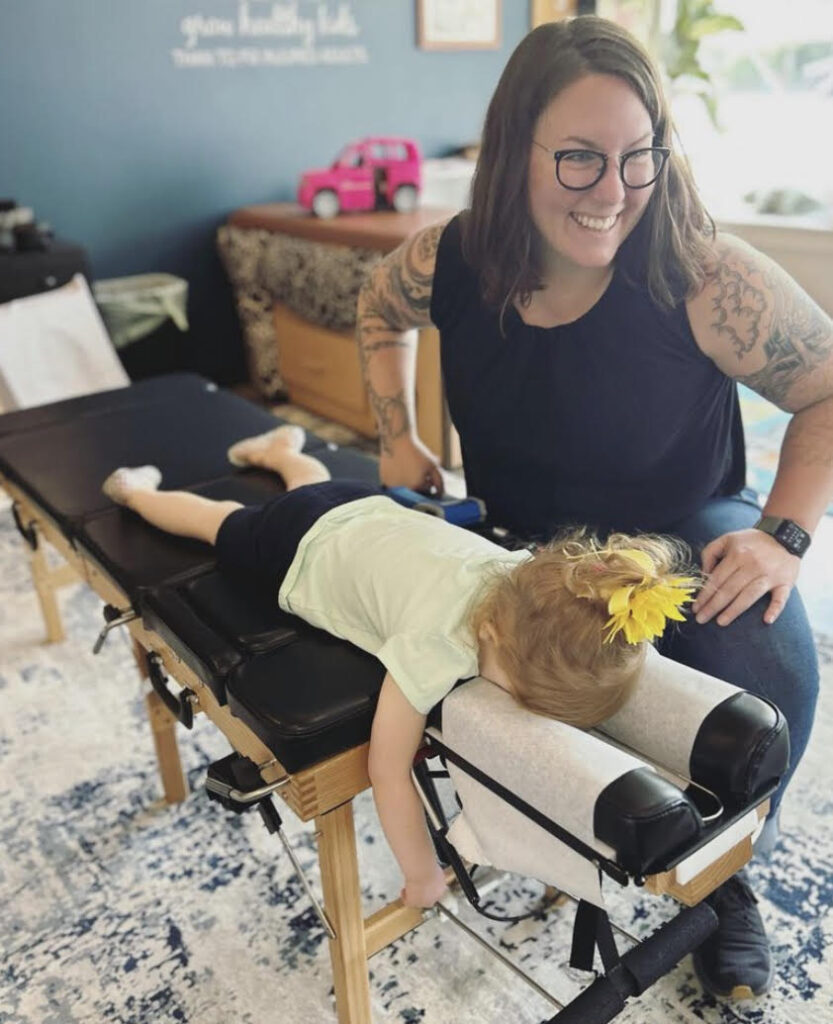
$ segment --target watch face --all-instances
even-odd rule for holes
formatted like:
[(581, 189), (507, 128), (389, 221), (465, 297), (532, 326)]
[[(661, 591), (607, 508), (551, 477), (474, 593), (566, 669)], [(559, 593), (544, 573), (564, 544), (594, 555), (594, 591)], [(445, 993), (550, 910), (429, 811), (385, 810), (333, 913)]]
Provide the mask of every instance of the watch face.
[(809, 536), (803, 529), (793, 522), (788, 520), (784, 520), (779, 525), (773, 535), (783, 546), (792, 553), (798, 555), (802, 555), (806, 550), (809, 545)]

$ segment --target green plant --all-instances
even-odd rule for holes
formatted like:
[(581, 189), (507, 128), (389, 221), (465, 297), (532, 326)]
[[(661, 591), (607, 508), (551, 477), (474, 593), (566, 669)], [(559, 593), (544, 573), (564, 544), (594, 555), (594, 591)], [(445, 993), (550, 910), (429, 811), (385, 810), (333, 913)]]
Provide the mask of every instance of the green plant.
[(737, 17), (715, 11), (712, 0), (677, 0), (675, 22), (672, 31), (659, 39), (659, 53), (674, 91), (693, 93), (701, 98), (715, 127), (719, 129), (716, 92), (708, 72), (700, 65), (699, 54), (700, 43), (705, 37), (725, 31), (744, 31), (744, 25)]

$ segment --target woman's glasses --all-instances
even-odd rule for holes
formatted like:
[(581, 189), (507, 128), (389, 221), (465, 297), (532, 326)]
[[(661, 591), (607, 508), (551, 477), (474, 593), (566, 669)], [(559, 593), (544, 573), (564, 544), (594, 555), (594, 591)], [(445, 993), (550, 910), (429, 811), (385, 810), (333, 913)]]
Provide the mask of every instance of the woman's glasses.
[[(552, 150), (533, 139), (534, 144), (552, 155), (555, 162), (556, 179), (565, 188), (576, 191), (587, 190), (596, 185), (605, 174), (609, 157), (604, 153), (587, 149)], [(671, 151), (665, 147), (650, 147), (631, 151), (619, 157), (619, 175), (622, 182), (628, 189), (643, 189), (656, 181), (665, 166)]]

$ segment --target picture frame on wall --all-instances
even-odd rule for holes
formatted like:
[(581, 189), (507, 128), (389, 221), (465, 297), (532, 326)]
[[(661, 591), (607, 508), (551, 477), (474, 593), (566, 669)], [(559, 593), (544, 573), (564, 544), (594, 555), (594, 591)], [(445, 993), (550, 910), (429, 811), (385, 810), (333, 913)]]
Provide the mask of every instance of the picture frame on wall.
[(533, 29), (545, 23), (575, 16), (578, 12), (578, 0), (531, 0), (530, 9), (530, 24)]
[(417, 0), (416, 20), (417, 24), (417, 44), (422, 50), (456, 50), (497, 49), (501, 44), (501, 0)]

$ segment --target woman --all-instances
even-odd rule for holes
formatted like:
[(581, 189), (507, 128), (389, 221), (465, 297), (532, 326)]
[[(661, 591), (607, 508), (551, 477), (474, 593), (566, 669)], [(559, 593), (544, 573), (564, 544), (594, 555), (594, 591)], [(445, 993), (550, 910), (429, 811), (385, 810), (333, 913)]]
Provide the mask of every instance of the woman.
[[(490, 104), (468, 212), (416, 235), (380, 264), (359, 296), (359, 342), (367, 389), (379, 423), (382, 483), (426, 490), (443, 489), (437, 462), (414, 433), (413, 344), (401, 332), (432, 322), (440, 328), (442, 364), (451, 415), (460, 434), (469, 491), (485, 500), (491, 519), (521, 534), (545, 538), (567, 523), (586, 524), (602, 532), (651, 530), (676, 534), (696, 549), (708, 578), (693, 607), (697, 617), (660, 645), (664, 654), (774, 700), (790, 722), (793, 771), (809, 738), (818, 688), (818, 666), (806, 615), (794, 586), (803, 552), (833, 492), (833, 324), (782, 270), (736, 238), (715, 233), (681, 156), (672, 148), (672, 124), (658, 73), (636, 40), (602, 18), (584, 17), (540, 26), (523, 40), (510, 59)], [(761, 995), (771, 984), (772, 966), (766, 934), (746, 877), (738, 875), (712, 897), (721, 926), (694, 958), (703, 986), (723, 998)], [(738, 379), (793, 414), (772, 491), (762, 511), (745, 485), (744, 445), (736, 388)], [(757, 849), (766, 853), (775, 842), (781, 786)]]

